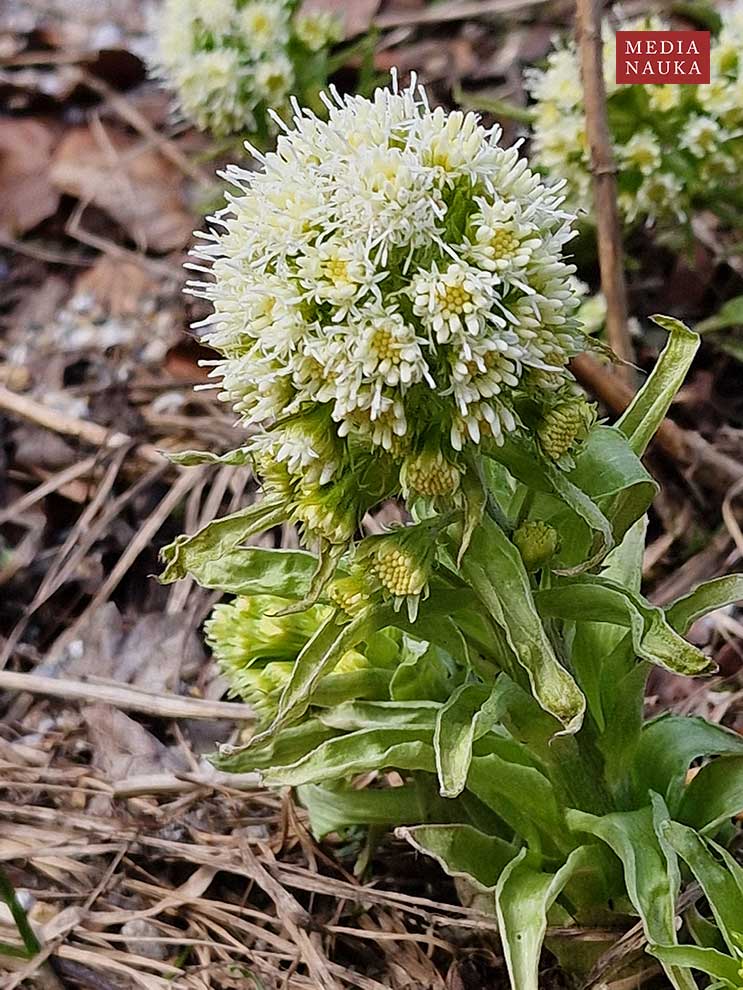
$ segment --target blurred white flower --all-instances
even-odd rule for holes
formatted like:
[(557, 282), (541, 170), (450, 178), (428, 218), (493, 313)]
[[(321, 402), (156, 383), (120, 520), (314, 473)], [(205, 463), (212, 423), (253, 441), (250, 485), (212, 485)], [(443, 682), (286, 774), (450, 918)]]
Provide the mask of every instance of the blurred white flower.
[(233, 133), (272, 133), (277, 126), (266, 110), (286, 112), (288, 95), (300, 85), (306, 68), (308, 77), (323, 77), (325, 70), (325, 49), (338, 38), (336, 19), (326, 16), (305, 23), (307, 18), (295, 15), (292, 0), (183, 0), (164, 0), (152, 22), (156, 48), (151, 65), (151, 70), (175, 91), (179, 111), (201, 128), (221, 137)]
[[(722, 9), (723, 27), (711, 47), (711, 83), (707, 85), (627, 85), (615, 83), (616, 32), (604, 24), (604, 73), (606, 82), (608, 119), (618, 168), (618, 202), (627, 222), (669, 223), (687, 222), (696, 207), (715, 208), (716, 202), (725, 202), (731, 174), (740, 172), (743, 161), (743, 74), (740, 53), (743, 48), (743, 7), (739, 5)], [(590, 156), (586, 135), (579, 58), (574, 40), (569, 40), (549, 53), (545, 70), (530, 69), (526, 74), (527, 87), (535, 103), (532, 145), (536, 167), (566, 181), (567, 204), (577, 212), (591, 216), (593, 209)], [(669, 25), (657, 17), (645, 16), (616, 25), (621, 31), (668, 30)]]

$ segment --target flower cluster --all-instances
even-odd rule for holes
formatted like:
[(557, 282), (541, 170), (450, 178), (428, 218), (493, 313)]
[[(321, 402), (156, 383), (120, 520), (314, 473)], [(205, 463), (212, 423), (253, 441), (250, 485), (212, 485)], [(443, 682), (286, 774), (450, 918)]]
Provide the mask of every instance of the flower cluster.
[(154, 30), (156, 51), (152, 60), (153, 71), (174, 89), (181, 112), (199, 127), (220, 136), (236, 133), (260, 134), (273, 129), (273, 121), (266, 115), (269, 109), (280, 111), (286, 107), (289, 93), (301, 88), (302, 77), (319, 77), (322, 85), (325, 49), (338, 38), (338, 24), (329, 13), (293, 14), (295, 4), (287, 0), (165, 0), (155, 19)]
[[(456, 494), (468, 447), (502, 443), (505, 435), (520, 428), (520, 402), (547, 403), (572, 380), (566, 364), (587, 342), (574, 315), (579, 302), (563, 249), (572, 236), (571, 216), (562, 210), (560, 194), (548, 190), (515, 149), (501, 148), (498, 129), (485, 130), (474, 115), (431, 110), (421, 89), (379, 89), (373, 98), (329, 96), (327, 122), (300, 108), (258, 173), (231, 166), (225, 175), (237, 188), (197, 252), (211, 281), (191, 283), (191, 290), (212, 302), (214, 311), (200, 326), (208, 343), (222, 355), (213, 373), (222, 380), (222, 398), (232, 403), (244, 422), (260, 427), (252, 447), (264, 486), (284, 500), (292, 517), (312, 537), (341, 545), (352, 539), (362, 513), (381, 498), (398, 493), (434, 498)], [(380, 566), (385, 578), (400, 588), (391, 560)]]
[[(612, 29), (604, 43), (604, 72), (607, 88), (607, 112), (618, 171), (619, 206), (627, 222), (672, 223), (689, 221), (694, 208), (707, 207), (720, 210), (723, 203), (730, 203), (730, 189), (743, 164), (743, 60), (740, 55), (743, 44), (743, 15), (735, 9), (724, 14), (722, 30), (712, 44), (710, 85), (618, 85), (615, 81), (616, 34)], [(568, 204), (574, 209), (592, 213), (590, 154), (586, 133), (578, 51), (572, 38), (549, 53), (545, 70), (529, 70), (526, 84), (535, 103), (532, 146), (536, 166), (567, 181)], [(668, 30), (668, 24), (653, 16), (619, 24), (618, 31)]]
[[(270, 723), (276, 714), (280, 696), (289, 679), (297, 657), (331, 612), (327, 606), (314, 606), (302, 612), (286, 614), (287, 601), (270, 595), (243, 596), (215, 606), (205, 626), (207, 641), (228, 683), (231, 694), (253, 705), (261, 725)], [(399, 661), (399, 638), (391, 629), (388, 634), (375, 634), (365, 652), (355, 649), (347, 650), (320, 681), (312, 697), (316, 706), (335, 705), (350, 698), (377, 698), (386, 701), (390, 671)]]

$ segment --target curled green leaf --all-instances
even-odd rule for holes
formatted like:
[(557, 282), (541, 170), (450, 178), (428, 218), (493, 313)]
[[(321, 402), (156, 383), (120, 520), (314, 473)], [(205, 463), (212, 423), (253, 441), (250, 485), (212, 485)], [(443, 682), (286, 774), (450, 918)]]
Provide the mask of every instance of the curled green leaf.
[(679, 599), (666, 609), (667, 622), (681, 634), (685, 634), (694, 622), (710, 612), (727, 605), (743, 601), (743, 575), (734, 574), (713, 579), (700, 585), (687, 595)]
[[(467, 824), (440, 824), (397, 828), (396, 834), (410, 843), (415, 849), (434, 858), (448, 875), (466, 880), (482, 891), (493, 891), (505, 866), (518, 855), (519, 849), (511, 843), (497, 836), (486, 834)], [(538, 858), (527, 852), (525, 855), (529, 863), (536, 863)]]
[[(214, 520), (192, 535), (182, 535), (161, 550), (160, 557), (166, 566), (159, 578), (161, 583), (167, 584), (183, 578), (196, 569), (209, 581), (213, 572), (217, 581), (221, 570), (221, 560), (250, 538), (282, 522), (284, 517), (283, 506), (275, 501), (266, 501), (248, 506), (230, 515)], [(219, 587), (207, 583), (206, 587)]]
[(241, 447), (220, 455), (207, 451), (190, 450), (180, 451), (170, 451), (164, 452), (169, 460), (176, 464), (187, 467), (208, 464), (243, 466), (251, 462), (251, 454), (248, 447)]
[(739, 961), (713, 948), (689, 945), (661, 945), (650, 942), (646, 951), (666, 966), (678, 969), (695, 969), (723, 982), (731, 990), (738, 990), (741, 982)]
[(668, 316), (656, 315), (650, 318), (658, 325), (669, 332), (669, 339), (654, 368), (647, 380), (616, 424), (617, 428), (627, 437), (635, 454), (642, 455), (664, 418), (690, 367), (699, 345), (700, 337), (678, 320)]
[(519, 552), (495, 522), (486, 518), (480, 527), (478, 540), (471, 545), (462, 562), (462, 572), (497, 624), (505, 631), (509, 646), (517, 663), (527, 674), (532, 691), (539, 704), (559, 721), (566, 732), (575, 732), (580, 728), (585, 710), (585, 699), (569, 672), (560, 664), (536, 608), (529, 579)]
[(267, 768), (263, 775), (266, 784), (276, 786), (288, 785), (293, 786), (332, 781), (358, 773), (386, 769), (434, 771), (435, 765), (430, 733), (425, 730), (415, 729), (370, 729), (347, 734), (329, 740), (294, 764)]
[(571, 853), (561, 868), (554, 874), (543, 873), (528, 865), (527, 853), (524, 849), (504, 867), (496, 887), (496, 907), (504, 954), (512, 987), (516, 990), (538, 990), (540, 955), (547, 927), (547, 913), (569, 880), (586, 860), (586, 847), (580, 847)]
[(583, 575), (577, 578), (565, 578), (560, 586), (536, 592), (535, 599), (540, 615), (580, 622), (586, 620), (629, 628), (632, 636), (633, 646), (637, 656), (654, 664), (684, 675), (695, 675), (711, 668), (711, 662), (701, 651), (684, 640), (668, 623), (663, 610), (619, 584), (600, 576)]

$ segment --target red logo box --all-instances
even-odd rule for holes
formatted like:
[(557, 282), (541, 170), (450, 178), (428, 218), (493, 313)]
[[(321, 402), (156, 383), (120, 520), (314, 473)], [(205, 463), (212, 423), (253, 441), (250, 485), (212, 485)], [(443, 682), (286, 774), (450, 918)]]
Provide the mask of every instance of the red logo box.
[(710, 31), (618, 31), (616, 37), (616, 84), (710, 84)]

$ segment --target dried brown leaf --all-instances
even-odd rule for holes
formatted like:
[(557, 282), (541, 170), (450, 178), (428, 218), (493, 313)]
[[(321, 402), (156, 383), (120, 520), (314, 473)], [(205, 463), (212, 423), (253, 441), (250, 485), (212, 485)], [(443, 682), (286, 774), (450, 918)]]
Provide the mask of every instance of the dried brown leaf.
[(54, 153), (50, 178), (57, 189), (105, 211), (123, 227), (139, 247), (161, 253), (185, 247), (195, 223), (185, 207), (180, 177), (175, 175), (173, 166), (161, 155), (136, 139), (110, 127), (104, 130), (100, 125), (94, 132), (92, 128), (82, 127), (71, 130)]
[(0, 119), (0, 232), (11, 237), (27, 232), (55, 213), (59, 202), (59, 193), (50, 182), (50, 166), (54, 137), (53, 130), (38, 120), (5, 117)]
[(184, 771), (187, 767), (185, 757), (179, 752), (164, 745), (140, 724), (111, 706), (99, 704), (84, 707), (83, 713), (92, 745), (94, 766), (102, 771), (108, 779), (119, 779), (129, 776), (160, 771)]

